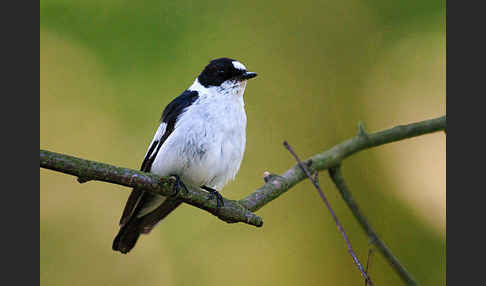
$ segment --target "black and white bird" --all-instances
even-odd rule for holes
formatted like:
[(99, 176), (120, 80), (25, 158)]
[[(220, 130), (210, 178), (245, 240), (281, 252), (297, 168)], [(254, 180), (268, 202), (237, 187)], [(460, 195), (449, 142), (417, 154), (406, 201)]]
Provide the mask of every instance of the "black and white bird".
[[(209, 198), (216, 198), (219, 207), (222, 202), (221, 196), (218, 192), (231, 180), (235, 177), (240, 167), (245, 148), (246, 138), (246, 117), (243, 96), (248, 79), (254, 78), (257, 74), (253, 72), (249, 72), (241, 62), (228, 58), (220, 58), (211, 61), (202, 71), (191, 86), (167, 105), (162, 114), (161, 122), (147, 151), (140, 170), (163, 176), (173, 176), (177, 179), (176, 186), (187, 188), (200, 188), (209, 192)], [(157, 195), (138, 189), (133, 189), (125, 206), (120, 222), (120, 229), (113, 242), (113, 250), (127, 254), (135, 245), (140, 234), (147, 234), (163, 219), (182, 203), (178, 198)]]

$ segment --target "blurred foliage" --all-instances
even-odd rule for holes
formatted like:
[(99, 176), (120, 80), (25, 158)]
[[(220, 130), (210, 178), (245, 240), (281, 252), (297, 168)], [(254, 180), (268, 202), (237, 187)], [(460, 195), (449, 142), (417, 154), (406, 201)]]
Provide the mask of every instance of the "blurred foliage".
[[(150, 1), (85, 1), (41, 0), (40, 7), (40, 148), (137, 169), (156, 128), (163, 106), (190, 85), (209, 59), (226, 56), (238, 59), (260, 76), (248, 83), (245, 98), (248, 119), (246, 152), (238, 177), (223, 190), (226, 197), (239, 199), (263, 184), (263, 171), (281, 173), (295, 163), (282, 144), (287, 139), (303, 159), (355, 135), (359, 119), (372, 131), (439, 116), (445, 114), (445, 1), (357, 1)], [(306, 285), (358, 285), (363, 283), (329, 214), (309, 182), (303, 182), (258, 212), (265, 220), (264, 228), (257, 229), (241, 224), (228, 225), (197, 209), (183, 205), (148, 236), (143, 236), (130, 254), (123, 256), (111, 250), (112, 240), (118, 229), (118, 220), (129, 192), (123, 187), (96, 182), (78, 184), (73, 177), (40, 169), (40, 285)], [(363, 211), (392, 250), (422, 285), (444, 285), (446, 264), (445, 229), (445, 134), (433, 134), (385, 146), (358, 154), (344, 161), (343, 172), (348, 184)], [(323, 188), (343, 224), (361, 260), (365, 262), (369, 245), (367, 239), (334, 188), (325, 172), (319, 177)], [(376, 285), (396, 285), (401, 282), (379, 253), (374, 253), (370, 273)]]

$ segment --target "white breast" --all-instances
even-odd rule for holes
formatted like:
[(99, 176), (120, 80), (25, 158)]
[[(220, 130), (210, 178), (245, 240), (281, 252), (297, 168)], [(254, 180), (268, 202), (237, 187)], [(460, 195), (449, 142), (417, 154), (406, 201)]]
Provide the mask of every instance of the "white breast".
[(173, 132), (167, 139), (161, 148), (152, 167), (152, 172), (163, 176), (175, 174), (179, 175), (185, 184), (197, 187), (204, 185), (220, 191), (229, 180), (234, 178), (239, 169), (244, 154), (246, 139), (246, 117), (243, 98), (246, 82), (234, 84), (229, 83), (220, 87), (204, 88), (198, 90), (199, 97), (179, 118)]

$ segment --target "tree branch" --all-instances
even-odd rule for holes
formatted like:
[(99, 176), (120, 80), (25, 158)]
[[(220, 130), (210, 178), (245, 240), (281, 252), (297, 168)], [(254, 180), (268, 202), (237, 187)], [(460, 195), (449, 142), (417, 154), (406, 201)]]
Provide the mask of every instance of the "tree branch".
[(337, 166), (329, 169), (329, 174), (332, 180), (338, 189), (343, 199), (350, 209), (354, 216), (368, 236), (371, 242), (376, 245), (379, 250), (404, 282), (408, 285), (419, 285), (412, 276), (400, 262), (391, 252), (384, 242), (379, 237), (375, 231), (362, 213), (348, 188), (341, 173), (340, 166)]
[[(406, 125), (397, 126), (386, 130), (374, 133), (366, 133), (361, 123), (359, 127), (358, 135), (333, 147), (328, 150), (313, 156), (303, 162), (307, 165), (311, 173), (328, 169), (339, 165), (344, 159), (353, 154), (366, 149), (397, 141), (443, 130), (445, 130), (446, 124), (446, 116), (423, 121)], [(244, 206), (254, 212), (286, 192), (293, 186), (306, 178), (305, 174), (300, 168), (298, 163), (280, 175), (272, 174), (268, 176), (264, 185), (245, 198), (239, 201)]]
[[(160, 195), (169, 196), (173, 195), (173, 187), (175, 182), (175, 178), (169, 177), (161, 177), (151, 173), (147, 173), (126, 168), (119, 167), (103, 163), (82, 159), (67, 155), (52, 152), (44, 150), (40, 150), (40, 166), (49, 169), (73, 175), (79, 177), (78, 181), (82, 182), (94, 180), (118, 184), (124, 186), (143, 189)], [(263, 226), (263, 221), (261, 217), (257, 216), (236, 201), (223, 198), (224, 205), (218, 209), (215, 200), (208, 200), (208, 193), (201, 190), (194, 190), (189, 187), (187, 191), (183, 188), (175, 195), (185, 202), (189, 204), (205, 210), (216, 216), (227, 223), (242, 222), (259, 227)]]
[[(358, 135), (335, 146), (328, 150), (313, 156), (303, 162), (308, 168), (311, 173), (332, 168), (340, 165), (343, 160), (349, 156), (363, 150), (374, 147), (434, 132), (446, 130), (446, 116), (409, 124), (397, 126), (386, 130), (374, 133), (367, 133), (364, 128), (361, 122), (358, 125)], [(270, 174), (265, 177), (265, 184), (247, 197), (239, 201), (243, 205), (252, 211), (256, 211), (262, 207), (283, 194), (306, 177), (306, 176), (297, 163), (281, 175)], [(404, 280), (410, 282), (409, 285), (418, 285), (407, 271), (391, 253), (384, 243), (382, 242), (380, 250)]]
[[(243, 222), (257, 226), (263, 226), (263, 220), (253, 213), (281, 195), (305, 178), (305, 175), (297, 164), (280, 175), (271, 174), (265, 177), (265, 184), (247, 197), (239, 201), (224, 199), (224, 206), (218, 211), (215, 200), (207, 200), (207, 192), (194, 190), (181, 190), (177, 196), (185, 202), (209, 212), (226, 222)], [(135, 170), (87, 160), (44, 150), (40, 150), (40, 166), (49, 169), (77, 176), (80, 182), (95, 180), (113, 183), (142, 189), (167, 196), (172, 194), (173, 178), (163, 178), (154, 174), (141, 172)], [(367, 134), (360, 123), (357, 136), (337, 145), (326, 151), (315, 155), (304, 161), (311, 173), (331, 168), (340, 164), (343, 159), (359, 151), (389, 143), (446, 129), (446, 116), (401, 126), (374, 133)]]
[[(411, 285), (417, 284), (380, 239), (359, 211), (343, 181), (338, 167), (343, 160), (353, 154), (366, 149), (438, 131), (446, 131), (446, 116), (400, 126), (374, 133), (367, 133), (361, 123), (358, 124), (358, 135), (335, 146), (328, 150), (313, 156), (303, 162), (307, 167), (310, 173), (328, 169), (333, 180), (356, 217), (367, 233), (394, 268), (407, 283)], [(218, 209), (215, 200), (208, 200), (208, 194), (203, 191), (190, 189), (187, 191), (183, 189), (176, 194), (179, 199), (189, 204), (207, 211), (228, 223), (242, 222), (259, 227), (263, 225), (263, 219), (253, 213), (283, 194), (306, 177), (300, 166), (296, 164), (281, 175), (269, 174), (265, 172), (264, 178), (265, 184), (254, 192), (243, 199), (236, 201), (223, 198), (225, 205)], [(80, 183), (95, 180), (113, 183), (129, 187), (138, 188), (166, 196), (173, 195), (174, 178), (164, 178), (157, 175), (65, 155), (44, 150), (40, 150), (40, 166), (49, 169), (77, 176)]]

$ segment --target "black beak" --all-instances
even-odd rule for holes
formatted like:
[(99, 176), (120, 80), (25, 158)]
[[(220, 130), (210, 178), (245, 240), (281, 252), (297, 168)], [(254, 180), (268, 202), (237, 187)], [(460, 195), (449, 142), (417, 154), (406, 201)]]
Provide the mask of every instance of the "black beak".
[(242, 75), (240, 76), (240, 80), (247, 80), (253, 78), (257, 76), (257, 73), (253, 72), (247, 72), (249, 71), (246, 72)]

